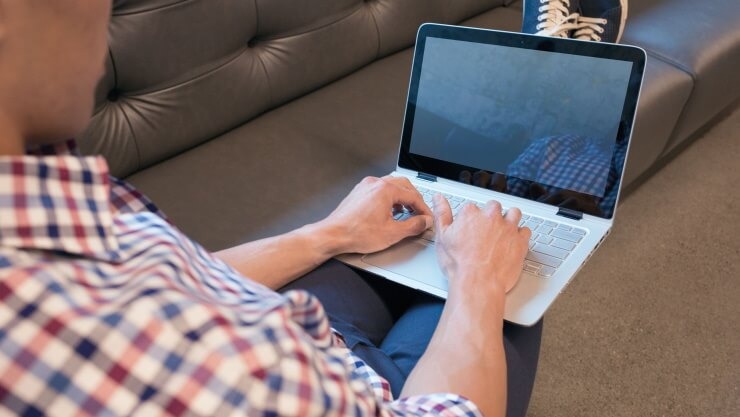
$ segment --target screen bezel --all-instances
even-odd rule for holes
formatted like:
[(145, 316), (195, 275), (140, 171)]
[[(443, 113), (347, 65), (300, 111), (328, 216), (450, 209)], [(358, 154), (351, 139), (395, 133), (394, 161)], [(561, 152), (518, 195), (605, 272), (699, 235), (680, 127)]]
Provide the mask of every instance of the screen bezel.
[[(645, 67), (645, 52), (639, 48), (623, 45), (538, 36), (511, 32), (427, 23), (419, 28), (414, 54), (402, 134), (398, 163), (398, 167), (446, 179), (457, 181), (459, 172), (466, 170), (471, 172), (482, 171), (480, 167), (470, 167), (417, 154), (410, 153), (411, 141), (426, 40), (430, 37), (548, 52), (576, 55), (631, 62), (632, 66), (615, 143), (614, 151), (617, 152), (617, 143), (630, 140)], [(611, 206), (606, 216), (596, 208), (592, 209), (587, 206), (569, 207), (567, 201), (558, 206), (607, 219), (612, 219), (615, 207)], [(593, 199), (593, 196), (576, 191), (560, 189), (577, 198)], [(620, 187), (627, 158), (625, 157), (615, 187)], [(551, 186), (530, 181), (535, 185), (556, 188)], [(524, 196), (517, 196), (535, 201), (538, 199)], [(629, 150), (629, 141), (625, 145)]]

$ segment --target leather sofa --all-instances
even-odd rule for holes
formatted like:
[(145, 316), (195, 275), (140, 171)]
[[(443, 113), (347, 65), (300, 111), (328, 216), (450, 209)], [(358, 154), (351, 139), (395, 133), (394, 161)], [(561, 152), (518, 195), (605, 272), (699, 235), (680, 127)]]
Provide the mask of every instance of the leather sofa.
[[(521, 23), (522, 0), (116, 0), (110, 28), (110, 50), (106, 74), (98, 89), (96, 111), (80, 142), (83, 152), (105, 154), (113, 174), (125, 178), (153, 198), (179, 228), (212, 251), (287, 230), (324, 217), (362, 176), (388, 174), (395, 165), (415, 33), (420, 24), (427, 21), (518, 31)], [(632, 0), (623, 43), (641, 46), (648, 52), (649, 60), (624, 185), (635, 187), (721, 115), (736, 106), (740, 93), (740, 4), (737, 0)]]

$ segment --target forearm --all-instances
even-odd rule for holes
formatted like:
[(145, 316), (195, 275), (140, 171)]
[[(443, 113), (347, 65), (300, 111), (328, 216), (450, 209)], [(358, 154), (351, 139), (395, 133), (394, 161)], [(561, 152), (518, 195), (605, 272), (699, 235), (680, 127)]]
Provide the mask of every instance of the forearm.
[(310, 271), (341, 252), (343, 237), (341, 231), (322, 222), (305, 226), (294, 231), (278, 236), (250, 242), (214, 253), (218, 257), (245, 276), (275, 290), (279, 289), (299, 277)]
[(506, 361), (503, 343), (503, 315), (504, 297), (503, 293), (491, 296), (488, 291), (467, 291), (465, 299), (456, 298), (451, 294), (434, 335), (426, 351), (412, 372), (403, 388), (402, 396), (407, 396), (445, 392), (461, 395), (473, 401), (487, 417), (504, 416), (506, 408)]

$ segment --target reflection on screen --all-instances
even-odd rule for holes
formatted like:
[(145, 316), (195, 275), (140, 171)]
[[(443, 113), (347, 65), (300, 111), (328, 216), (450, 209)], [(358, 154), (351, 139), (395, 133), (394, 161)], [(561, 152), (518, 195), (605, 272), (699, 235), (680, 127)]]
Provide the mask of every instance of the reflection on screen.
[[(600, 200), (608, 197), (610, 177), (621, 175), (621, 165), (626, 145), (615, 143), (632, 66), (629, 62), (435, 38), (426, 39), (409, 151), (413, 153), (487, 171), (490, 177), (500, 173), (507, 183), (497, 186), (512, 194), (526, 196), (534, 182), (537, 187), (569, 190), (590, 195)], [(461, 172), (461, 180), (466, 175), (474, 176), (474, 172)], [(615, 163), (619, 163), (620, 172), (614, 173)]]

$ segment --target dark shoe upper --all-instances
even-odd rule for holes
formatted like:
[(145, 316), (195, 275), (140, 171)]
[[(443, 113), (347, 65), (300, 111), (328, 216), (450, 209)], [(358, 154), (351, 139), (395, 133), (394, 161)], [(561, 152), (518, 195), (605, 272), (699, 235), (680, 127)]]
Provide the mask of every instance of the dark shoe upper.
[(569, 37), (572, 30), (576, 28), (576, 19), (579, 6), (579, 1), (587, 1), (585, 0), (524, 0), (523, 13), (522, 32), (541, 35), (563, 37)]
[(627, 0), (524, 0), (523, 11), (522, 32), (547, 36), (568, 37), (584, 40), (598, 41), (616, 43), (620, 40), (623, 32), (627, 14)]
[(577, 39), (617, 43), (621, 38), (624, 28), (627, 15), (627, 0), (581, 0), (579, 16), (577, 22), (578, 27), (573, 32), (571, 36)]

